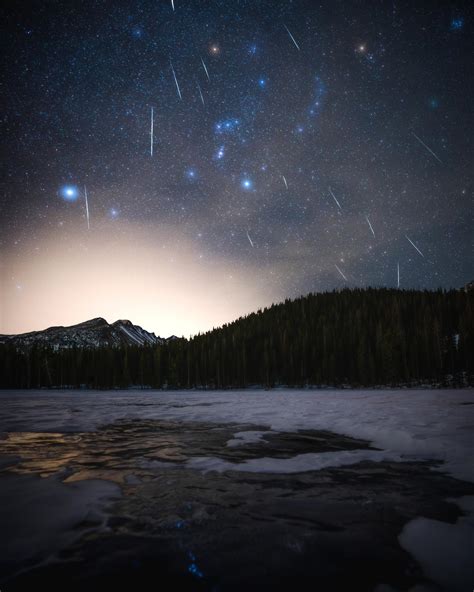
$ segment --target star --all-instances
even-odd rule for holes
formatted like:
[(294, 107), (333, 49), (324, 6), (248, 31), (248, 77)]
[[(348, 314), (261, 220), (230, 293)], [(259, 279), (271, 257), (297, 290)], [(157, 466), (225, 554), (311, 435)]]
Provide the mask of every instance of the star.
[(458, 18), (453, 18), (450, 25), (450, 29), (453, 31), (460, 30), (463, 28), (464, 24), (464, 19), (461, 17), (456, 17)]
[(244, 190), (248, 191), (252, 189), (253, 187), (253, 182), (248, 178), (244, 178), (241, 182), (241, 186)]
[(136, 39), (140, 39), (142, 38), (144, 33), (142, 28), (138, 26), (134, 26), (136, 27), (133, 27), (131, 32), (132, 36)]
[(79, 192), (77, 187), (76, 186), (68, 185), (64, 185), (60, 190), (60, 194), (62, 198), (66, 201), (72, 202), (76, 200), (78, 198)]
[(190, 181), (193, 181), (197, 179), (197, 173), (196, 169), (192, 168), (188, 168), (185, 173), (186, 178)]

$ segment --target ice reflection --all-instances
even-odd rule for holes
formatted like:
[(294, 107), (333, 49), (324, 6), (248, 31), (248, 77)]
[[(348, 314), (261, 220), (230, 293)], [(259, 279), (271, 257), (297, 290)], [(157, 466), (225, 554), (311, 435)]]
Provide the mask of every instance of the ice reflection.
[(38, 474), (42, 477), (46, 477), (61, 472), (66, 482), (100, 478), (121, 483), (131, 483), (130, 473), (146, 475), (147, 471), (139, 468), (148, 462), (159, 461), (163, 463), (175, 463), (187, 460), (188, 456), (184, 452), (185, 443), (176, 435), (174, 424), (138, 421), (140, 422), (119, 422), (95, 432), (71, 433), (61, 433), (16, 432), (7, 434), (4, 440), (0, 440), (0, 456), (21, 457), (18, 462), (5, 468), (4, 470), (21, 474)]

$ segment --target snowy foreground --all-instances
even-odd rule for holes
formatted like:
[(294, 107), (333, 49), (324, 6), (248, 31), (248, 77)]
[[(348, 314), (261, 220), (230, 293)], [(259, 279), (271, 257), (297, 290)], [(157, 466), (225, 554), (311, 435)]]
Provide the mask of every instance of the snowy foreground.
[[(430, 470), (440, 471), (459, 480), (474, 483), (474, 390), (336, 391), (311, 391), (256, 391), (164, 392), (142, 391), (94, 392), (8, 391), (0, 392), (0, 432), (4, 434), (40, 432), (63, 434), (94, 431), (106, 424), (128, 420), (170, 420), (184, 423), (199, 422), (210, 424), (249, 424), (262, 429), (236, 430), (227, 441), (226, 446), (231, 449), (257, 444), (271, 434), (301, 430), (322, 430), (368, 441), (372, 448), (301, 453), (285, 458), (263, 456), (244, 459), (237, 463), (223, 457), (204, 455), (186, 459), (185, 467), (202, 473), (227, 471), (266, 474), (292, 474), (351, 465), (365, 461), (402, 463), (417, 461), (439, 461)], [(465, 514), (452, 524), (419, 516), (405, 525), (399, 537), (399, 544), (417, 560), (429, 580), (446, 590), (470, 590), (474, 582), (474, 495), (453, 500)], [(378, 592), (388, 592), (396, 588), (380, 584)], [(417, 591), (440, 588), (416, 587)]]

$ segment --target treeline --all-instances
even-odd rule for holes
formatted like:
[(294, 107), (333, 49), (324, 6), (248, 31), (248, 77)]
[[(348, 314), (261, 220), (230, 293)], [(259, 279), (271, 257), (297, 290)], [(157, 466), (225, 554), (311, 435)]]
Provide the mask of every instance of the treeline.
[(252, 385), (272, 386), (339, 385), (363, 386), (432, 383), (456, 385), (474, 384), (473, 292), (464, 290), (412, 291), (388, 289), (357, 289), (313, 294), (266, 308), (189, 340), (177, 339), (158, 346), (87, 349), (70, 348), (65, 349), (37, 346), (21, 351), (9, 345), (0, 346), (0, 388), (83, 387), (103, 389), (142, 386), (157, 388), (234, 388)]

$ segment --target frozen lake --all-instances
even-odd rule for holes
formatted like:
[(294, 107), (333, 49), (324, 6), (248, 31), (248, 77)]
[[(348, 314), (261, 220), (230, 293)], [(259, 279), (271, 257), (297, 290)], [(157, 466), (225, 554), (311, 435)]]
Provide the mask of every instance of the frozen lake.
[(290, 587), (388, 591), (399, 590), (463, 590), (472, 588), (474, 545), (474, 394), (472, 390), (358, 390), (165, 392), (143, 391), (0, 391), (0, 518), (4, 535), (0, 547), (0, 584), (9, 590), (41, 585), (62, 588), (73, 579), (79, 589), (113, 585), (119, 589), (138, 585), (153, 576), (165, 585), (191, 590), (286, 589)]

